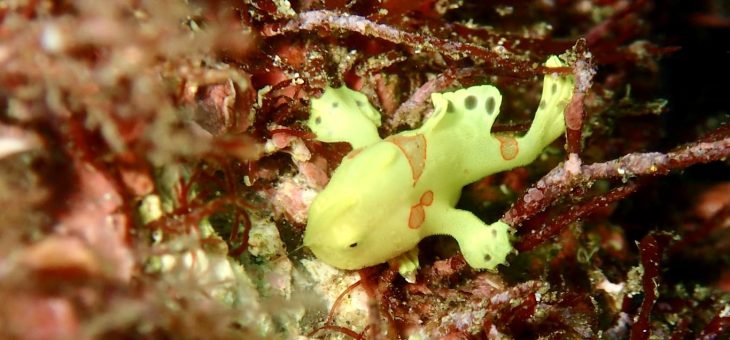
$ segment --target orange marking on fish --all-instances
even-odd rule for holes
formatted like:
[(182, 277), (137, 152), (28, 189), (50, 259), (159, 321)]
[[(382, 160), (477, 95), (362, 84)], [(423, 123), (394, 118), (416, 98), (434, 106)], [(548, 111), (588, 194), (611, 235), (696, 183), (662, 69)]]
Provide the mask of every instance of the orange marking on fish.
[(494, 136), (499, 140), (500, 144), (500, 151), (501, 157), (505, 160), (512, 160), (518, 155), (519, 151), (519, 146), (517, 141), (514, 137), (508, 136)]
[(426, 163), (427, 139), (421, 134), (413, 136), (404, 136), (394, 135), (387, 138), (385, 140), (395, 144), (403, 153), (408, 161), (411, 169), (413, 180), (413, 186), (414, 186), (422, 174)]
[(418, 204), (411, 207), (409, 217), (408, 224), (409, 228), (413, 229), (417, 229), (422, 225), (425, 220), (425, 210), (423, 206)]
[(433, 202), (434, 195), (432, 191), (429, 190), (422, 194), (417, 204), (411, 206), (409, 215), (408, 226), (412, 229), (416, 229), (420, 227), (424, 222), (426, 217), (425, 214), (425, 207), (430, 206)]
[(422, 194), (420, 200), (420, 204), (425, 206), (429, 206), (432, 204), (433, 200), (433, 192), (429, 190)]

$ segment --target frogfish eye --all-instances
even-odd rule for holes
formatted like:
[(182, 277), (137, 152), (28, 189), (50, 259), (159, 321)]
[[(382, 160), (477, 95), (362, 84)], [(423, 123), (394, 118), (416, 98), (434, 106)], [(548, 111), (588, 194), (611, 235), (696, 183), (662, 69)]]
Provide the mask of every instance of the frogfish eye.
[(353, 243), (348, 246), (351, 248), (353, 248), (357, 246), (358, 245), (357, 241), (356, 243)]

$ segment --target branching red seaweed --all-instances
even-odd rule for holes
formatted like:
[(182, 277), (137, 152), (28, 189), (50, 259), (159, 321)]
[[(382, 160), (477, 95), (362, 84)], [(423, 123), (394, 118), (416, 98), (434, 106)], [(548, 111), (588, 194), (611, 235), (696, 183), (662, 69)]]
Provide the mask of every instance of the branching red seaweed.
[[(730, 136), (726, 135), (721, 139), (711, 142), (704, 142), (690, 143), (679, 150), (666, 153), (633, 153), (611, 161), (587, 165), (579, 165), (573, 169), (573, 164), (565, 164), (552, 170), (542, 178), (520, 199), (503, 216), (503, 220), (512, 225), (519, 225), (531, 217), (547, 208), (559, 198), (565, 195), (575, 188), (587, 185), (597, 180), (606, 179), (625, 179), (638, 176), (653, 176), (666, 174), (673, 170), (683, 169), (695, 164), (701, 164), (721, 160), (730, 157)], [(539, 195), (539, 199), (533, 198)]]
[[(729, 9), (717, 1), (573, 0), (549, 1), (343, 1), (231, 0), (187, 1), (0, 1), (0, 205), (0, 338), (249, 338), (343, 337), (356, 339), (455, 338), (653, 338), (724, 338), (729, 334), (730, 264), (730, 179), (727, 171), (730, 148), (727, 89), (716, 84), (730, 77), (726, 54)], [(540, 97), (540, 79), (549, 73), (572, 74), (577, 84), (565, 114), (565, 147), (549, 146), (533, 164), (488, 177), (466, 188), (457, 206), (490, 223), (500, 218), (517, 229), (514, 253), (493, 273), (471, 269), (450, 237), (428, 237), (419, 246), (420, 269), (413, 284), (401, 278), (396, 268), (381, 265), (350, 273), (330, 268), (307, 253), (301, 242), (310, 203), (351, 148), (345, 144), (320, 143), (306, 127), (310, 102), (330, 86), (345, 85), (364, 94), (382, 114), (381, 138), (419, 126), (431, 114), (430, 94), (493, 83), (504, 97), (493, 132), (526, 132)], [(541, 66), (549, 55), (559, 55), (571, 66), (551, 70)], [(322, 309), (321, 296), (335, 300), (329, 312)], [(368, 303), (345, 297), (364, 290)]]
[(658, 297), (660, 270), (660, 266), (662, 259), (663, 249), (668, 241), (668, 236), (651, 233), (642, 239), (639, 244), (640, 257), (643, 270), (642, 285), (644, 296), (638, 315), (635, 320), (630, 336), (631, 340), (643, 340), (647, 339), (651, 336), (650, 315)]
[(400, 44), (406, 44), (417, 51), (423, 50), (437, 52), (455, 60), (466, 58), (472, 58), (486, 64), (491, 72), (498, 75), (509, 76), (528, 77), (547, 72), (544, 67), (535, 65), (530, 61), (524, 61), (506, 57), (476, 45), (441, 39), (435, 37), (416, 34), (399, 30), (387, 25), (379, 24), (371, 21), (366, 18), (355, 15), (342, 15), (332, 11), (323, 10), (300, 13), (295, 19), (280, 27), (270, 27), (266, 33), (269, 37), (301, 30), (314, 30), (318, 29), (335, 30), (346, 30)]
[(536, 230), (531, 230), (524, 232), (522, 237), (515, 246), (519, 251), (528, 251), (541, 244), (552, 237), (557, 235), (562, 231), (571, 223), (590, 214), (600, 208), (605, 207), (626, 197), (637, 190), (639, 185), (635, 181), (628, 184), (614, 189), (608, 192), (589, 199), (576, 205), (573, 205), (564, 212), (542, 225)]

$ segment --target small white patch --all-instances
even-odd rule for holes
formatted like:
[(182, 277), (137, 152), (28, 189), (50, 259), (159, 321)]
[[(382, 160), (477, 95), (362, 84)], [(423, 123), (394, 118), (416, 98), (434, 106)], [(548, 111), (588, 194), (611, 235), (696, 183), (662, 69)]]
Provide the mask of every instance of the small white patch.
[(26, 144), (23, 140), (11, 138), (0, 138), (0, 158), (3, 158), (13, 154), (29, 150), (28, 142)]
[(581, 170), (581, 165), (582, 163), (580, 158), (577, 154), (573, 153), (572, 152), (569, 156), (567, 161), (566, 161), (564, 166), (566, 171), (570, 174), (574, 176), (580, 174)]
[(524, 198), (524, 199), (526, 203), (533, 202), (537, 202), (543, 199), (545, 197), (544, 196), (541, 190), (534, 188), (529, 188)]
[(65, 46), (65, 40), (63, 35), (57, 26), (53, 24), (49, 24), (44, 27), (41, 36), (41, 44), (42, 48), (48, 52), (56, 53), (62, 52)]
[(600, 283), (597, 286), (598, 289), (601, 289), (613, 295), (618, 294), (624, 289), (625, 284), (621, 283), (615, 284), (607, 280), (605, 280)]
[(719, 316), (722, 317), (726, 317), (730, 316), (730, 305), (726, 305), (724, 309), (720, 312)]

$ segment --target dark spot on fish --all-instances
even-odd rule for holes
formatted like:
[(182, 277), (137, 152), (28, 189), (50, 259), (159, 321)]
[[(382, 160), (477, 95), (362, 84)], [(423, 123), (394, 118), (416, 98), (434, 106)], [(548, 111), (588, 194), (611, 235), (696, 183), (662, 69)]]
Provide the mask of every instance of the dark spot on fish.
[(486, 111), (488, 115), (492, 115), (494, 113), (496, 102), (495, 104), (495, 100), (493, 97), (489, 97), (486, 102)]
[(465, 98), (464, 105), (466, 109), (471, 110), (475, 108), (477, 104), (477, 99), (475, 96), (471, 95)]

